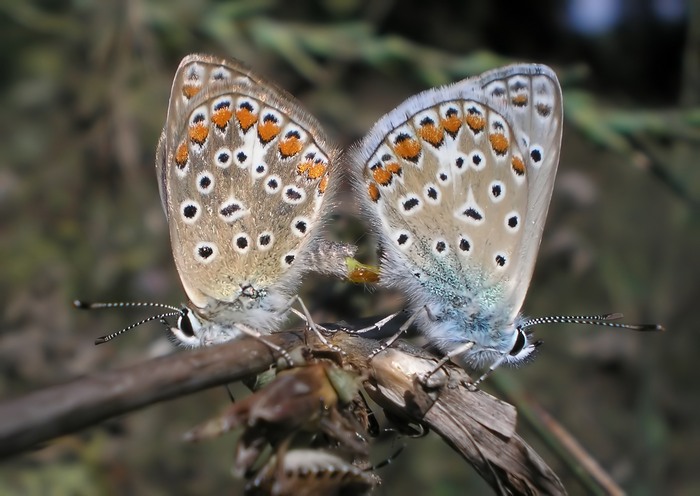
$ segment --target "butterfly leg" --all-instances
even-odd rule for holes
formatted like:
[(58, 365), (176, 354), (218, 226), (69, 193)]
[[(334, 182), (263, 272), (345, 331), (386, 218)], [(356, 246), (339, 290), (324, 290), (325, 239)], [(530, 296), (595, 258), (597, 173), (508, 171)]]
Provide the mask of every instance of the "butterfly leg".
[[(379, 353), (385, 350), (391, 346), (413, 323), (417, 318), (423, 309), (421, 309), (413, 314), (399, 329), (399, 330), (386, 341), (380, 345), (380, 347), (374, 350), (369, 356), (369, 360), (370, 360)], [(397, 314), (394, 314), (384, 319), (384, 321), (388, 321), (389, 317), (393, 318)], [(427, 307), (423, 308), (427, 313), (428, 311)], [(384, 325), (385, 322), (381, 324)]]
[[(291, 298), (286, 309), (282, 313), (290, 311), (305, 321), (309, 327), (324, 345), (333, 351), (345, 355), (345, 353), (338, 347), (329, 342), (322, 333), (322, 331), (329, 332), (326, 328), (315, 323), (303, 301), (298, 295)], [(296, 302), (298, 302), (302, 310), (301, 312), (291, 307)]]
[(478, 379), (469, 386), (470, 389), (474, 390), (478, 389), (477, 386), (491, 374), (495, 370), (503, 363), (506, 357), (506, 354), (503, 354), (490, 366), (488, 370), (483, 373)]
[(422, 382), (427, 385), (429, 378), (439, 370), (448, 362), (454, 357), (464, 353), (471, 349), (474, 345), (474, 342), (470, 341), (459, 346), (448, 353), (440, 359), (432, 370), (431, 370), (423, 377)]
[(283, 357), (290, 367), (294, 367), (295, 365), (289, 353), (284, 349), (266, 340), (263, 334), (245, 325), (240, 323), (236, 323), (235, 327), (243, 333), (254, 338), (258, 340), (274, 351), (278, 353)]
[(375, 330), (379, 331), (385, 325), (390, 321), (404, 311), (401, 310), (390, 315), (376, 322), (370, 326), (365, 327), (360, 329), (349, 329), (343, 328), (343, 332), (350, 334), (354, 334), (358, 335), (363, 334)]

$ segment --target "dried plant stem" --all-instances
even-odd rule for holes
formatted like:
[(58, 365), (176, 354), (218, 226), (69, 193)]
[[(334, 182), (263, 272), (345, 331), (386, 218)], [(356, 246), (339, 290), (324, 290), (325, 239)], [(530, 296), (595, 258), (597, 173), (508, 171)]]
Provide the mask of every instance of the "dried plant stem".
[[(159, 402), (182, 396), (215, 386), (232, 382), (268, 369), (275, 359), (266, 345), (254, 339), (242, 339), (234, 343), (161, 357), (127, 368), (97, 373), (62, 385), (52, 386), (0, 404), (0, 458), (20, 452), (57, 437), (89, 427), (109, 418)], [(277, 345), (290, 349), (300, 345), (303, 338), (293, 333), (282, 333), (269, 338)]]
[[(435, 359), (424, 351), (401, 342), (368, 360), (371, 351), (378, 346), (378, 342), (337, 332), (330, 339), (331, 343), (341, 348), (345, 354), (340, 359), (344, 365), (365, 375), (365, 389), (380, 406), (409, 421), (423, 423), (435, 431), (466, 460), (499, 492), (564, 494), (565, 490), (557, 477), (535, 452), (515, 433), (516, 413), (513, 407), (482, 391), (470, 391), (466, 385), (470, 379), (462, 369), (450, 366), (431, 376), (429, 389), (418, 379), (435, 365)], [(120, 370), (103, 372), (62, 385), (50, 387), (0, 404), (0, 456), (7, 457), (62, 435), (80, 430), (112, 417), (155, 403), (234, 381), (267, 370), (276, 360), (266, 345), (255, 339), (245, 338), (225, 345), (170, 355)], [(313, 333), (284, 332), (266, 338), (288, 351), (307, 343), (318, 353), (334, 353), (318, 347)]]
[[(397, 415), (428, 426), (475, 468), (480, 475), (499, 493), (534, 494), (566, 494), (565, 490), (559, 479), (534, 450), (515, 433), (516, 411), (512, 406), (482, 391), (471, 391), (467, 386), (471, 379), (461, 368), (450, 366), (432, 376), (431, 381), (442, 382), (433, 389), (426, 389), (419, 379), (434, 367), (436, 359), (417, 348), (399, 342), (397, 348), (388, 349), (375, 356), (371, 362), (370, 378), (365, 388), (374, 401)], [(343, 343), (334, 342), (347, 350), (350, 346), (349, 341), (362, 339), (342, 335)]]

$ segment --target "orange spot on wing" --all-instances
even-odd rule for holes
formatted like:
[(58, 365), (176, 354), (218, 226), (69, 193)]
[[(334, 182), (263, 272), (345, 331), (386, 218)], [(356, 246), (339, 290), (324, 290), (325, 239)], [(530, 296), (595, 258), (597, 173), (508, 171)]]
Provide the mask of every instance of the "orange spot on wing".
[(182, 169), (186, 166), (188, 158), (188, 148), (187, 143), (183, 141), (176, 150), (175, 157), (175, 161), (177, 166)]
[(394, 149), (397, 154), (403, 158), (410, 161), (416, 161), (420, 155), (421, 151), (421, 146), (418, 141), (406, 135), (400, 135), (396, 140), (394, 144)]
[(203, 123), (199, 122), (189, 127), (189, 136), (192, 141), (197, 144), (201, 146), (204, 144), (208, 136), (209, 131), (209, 127)]
[(248, 130), (251, 126), (257, 122), (258, 116), (249, 109), (247, 108), (239, 108), (236, 112), (236, 118), (241, 128), (244, 132)]
[(229, 107), (223, 107), (214, 112), (211, 119), (214, 123), (219, 129), (224, 130), (226, 127), (233, 114)]
[(486, 122), (485, 118), (482, 115), (474, 113), (469, 113), (466, 118), (467, 125), (476, 135), (483, 130), (485, 126)]
[(442, 120), (441, 123), (443, 127), (450, 135), (455, 136), (458, 132), (460, 128), (462, 123), (456, 114), (452, 114)]
[(283, 158), (287, 158), (295, 155), (301, 151), (302, 147), (302, 143), (300, 139), (295, 136), (291, 136), (282, 140), (279, 145), (279, 151)]
[(328, 185), (329, 177), (327, 173), (321, 180), (318, 187), (318, 190), (320, 194), (324, 194)]
[(273, 139), (280, 133), (280, 126), (276, 122), (271, 120), (268, 120), (258, 124), (258, 135), (263, 144), (267, 144)]
[(391, 162), (385, 166), (386, 170), (392, 174), (397, 175), (401, 175), (402, 171), (402, 167), (396, 162)]
[(492, 148), (497, 155), (504, 155), (507, 151), (509, 146), (509, 142), (505, 135), (500, 133), (494, 133), (489, 136), (489, 140), (491, 144)]
[(380, 197), (380, 193), (378, 187), (376, 183), (372, 181), (372, 182), (369, 183), (368, 187), (368, 191), (370, 198), (373, 202), (377, 202), (378, 201)]
[(188, 100), (195, 96), (201, 89), (201, 85), (188, 84), (184, 84), (182, 87), (182, 93)]
[(522, 93), (524, 94), (519, 94), (512, 97), (512, 104), (518, 107), (522, 107), (526, 106), (528, 102), (528, 98), (527, 94)]
[(421, 126), (418, 131), (420, 137), (435, 147), (439, 147), (443, 143), (444, 137), (444, 132), (442, 128), (432, 123)]
[(521, 157), (517, 156), (513, 156), (512, 159), (511, 163), (513, 171), (519, 176), (522, 176), (525, 172), (525, 165)]
[(371, 171), (375, 181), (379, 184), (383, 186), (387, 186), (391, 183), (392, 177), (392, 173), (389, 171), (381, 167), (378, 167)]
[[(308, 180), (317, 180), (326, 174), (329, 164), (320, 158), (314, 158), (313, 154), (305, 159), (297, 165), (297, 174), (304, 177)], [(322, 182), (326, 179), (326, 175), (322, 180)]]
[(297, 173), (298, 175), (302, 175), (307, 172), (312, 165), (313, 165), (313, 161), (309, 159), (306, 159), (298, 164), (297, 167)]
[(327, 164), (321, 161), (315, 161), (309, 168), (307, 173), (307, 177), (312, 180), (318, 179), (326, 172), (327, 168)]

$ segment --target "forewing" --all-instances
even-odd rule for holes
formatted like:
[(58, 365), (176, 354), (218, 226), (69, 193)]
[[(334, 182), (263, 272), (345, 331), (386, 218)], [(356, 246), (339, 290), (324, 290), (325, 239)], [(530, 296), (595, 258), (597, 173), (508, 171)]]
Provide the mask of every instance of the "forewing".
[[(164, 135), (161, 139), (160, 161), (163, 175), (163, 196), (169, 221), (174, 257), (185, 289), (193, 303), (203, 307), (211, 299), (218, 301), (233, 301), (247, 284), (262, 290), (283, 280), (292, 266), (304, 262), (297, 256), (317, 239), (324, 195), (329, 182), (331, 160), (334, 154), (315, 119), (305, 113), (289, 95), (267, 85), (260, 77), (234, 70), (231, 62), (218, 66), (208, 58), (201, 61), (191, 56), (184, 60), (176, 74)], [(196, 92), (184, 91), (192, 74), (204, 82)]]
[(186, 118), (185, 113), (191, 109), (191, 101), (201, 91), (207, 91), (211, 85), (222, 84), (234, 84), (264, 86), (270, 94), (274, 94), (282, 100), (294, 101), (293, 97), (284, 90), (265, 80), (239, 61), (224, 59), (204, 54), (192, 54), (184, 57), (178, 68), (172, 85), (166, 124), (159, 141), (156, 159), (156, 165), (159, 189), (164, 210), (168, 213), (166, 207), (167, 201), (165, 185), (166, 175), (165, 158), (165, 147), (171, 148), (176, 145), (171, 134), (166, 144), (167, 132), (167, 122), (176, 122)]
[[(379, 121), (355, 152), (355, 161), (361, 165), (361, 176), (356, 173), (354, 182), (361, 198), (363, 207), (381, 241), (392, 270), (402, 270), (412, 277), (422, 273), (452, 296), (467, 295), (480, 298), (479, 305), (507, 307), (515, 314), (521, 305), (532, 271), (556, 168), (558, 145), (561, 127), (560, 100), (549, 99), (550, 124), (530, 105), (514, 107), (511, 101), (523, 91), (509, 93), (509, 83), (523, 79), (533, 83), (532, 66), (513, 66), (446, 87), (427, 91), (409, 99)], [(533, 166), (530, 151), (552, 149), (552, 155), (544, 155), (539, 166)], [(501, 82), (506, 88), (505, 97), (492, 90)], [(556, 125), (551, 124), (559, 108), (559, 119)], [(382, 277), (391, 281), (394, 275), (383, 273)], [(537, 101), (535, 91), (530, 91), (531, 101)]]

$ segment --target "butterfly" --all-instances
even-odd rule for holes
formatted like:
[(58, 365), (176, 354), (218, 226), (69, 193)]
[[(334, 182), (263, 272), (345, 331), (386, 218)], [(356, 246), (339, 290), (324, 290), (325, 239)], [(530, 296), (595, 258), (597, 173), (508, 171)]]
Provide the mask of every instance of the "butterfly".
[(346, 263), (354, 252), (354, 247), (325, 240), (322, 227), (330, 211), (337, 182), (337, 149), (332, 145), (316, 119), (306, 112), (290, 94), (252, 72), (239, 62), (194, 54), (184, 58), (177, 69), (172, 86), (165, 124), (157, 146), (156, 166), (160, 195), (168, 223), (174, 260), (189, 302), (181, 308), (166, 305), (132, 303), (100, 304), (74, 303), (81, 308), (124, 306), (153, 306), (167, 308), (170, 312), (154, 316), (97, 340), (102, 343), (146, 321), (177, 315), (179, 324), (170, 328), (177, 342), (190, 347), (220, 343), (248, 334), (259, 337), (278, 329), (290, 308), (297, 301), (305, 312), (301, 316), (314, 325), (296, 292), (305, 274), (311, 271), (347, 276), (349, 268)]
[(380, 270), (382, 285), (398, 289), (406, 295), (411, 317), (402, 329), (414, 322), (429, 342), (446, 354), (440, 365), (451, 358), (470, 367), (489, 366), (491, 371), (503, 363), (518, 364), (529, 358), (540, 342), (534, 342), (529, 327), (542, 323), (559, 322), (593, 323), (630, 327), (606, 322), (620, 316), (616, 314), (585, 317), (556, 317), (528, 320), (520, 312), (534, 269), (559, 162), (563, 122), (562, 91), (554, 70), (540, 64), (518, 64), (496, 69), (448, 86), (430, 89), (412, 97), (380, 119), (353, 151), (351, 177), (362, 215), (379, 241), (382, 252)]

